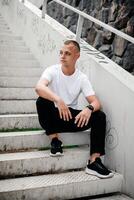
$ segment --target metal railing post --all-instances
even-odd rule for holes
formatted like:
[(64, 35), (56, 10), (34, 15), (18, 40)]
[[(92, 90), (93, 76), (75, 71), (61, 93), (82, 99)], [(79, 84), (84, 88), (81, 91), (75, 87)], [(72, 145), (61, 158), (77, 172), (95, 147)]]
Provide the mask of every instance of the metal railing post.
[(42, 18), (45, 18), (46, 10), (47, 12), (47, 0), (45, 0), (43, 1), (42, 14)]
[(79, 16), (77, 25), (76, 36), (76, 40), (79, 44), (80, 40), (82, 31), (83, 21), (84, 23), (84, 16), (83, 18), (80, 14)]

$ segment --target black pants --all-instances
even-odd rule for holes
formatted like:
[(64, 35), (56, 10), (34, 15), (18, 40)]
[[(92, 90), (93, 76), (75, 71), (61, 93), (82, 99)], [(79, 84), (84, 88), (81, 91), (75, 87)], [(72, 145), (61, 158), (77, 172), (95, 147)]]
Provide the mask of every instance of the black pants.
[(47, 135), (49, 135), (55, 133), (70, 132), (74, 132), (83, 131), (88, 129), (91, 128), (91, 132), (90, 137), (91, 141), (90, 144), (91, 148), (90, 150), (90, 154), (97, 153), (101, 153), (99, 154), (104, 155), (105, 153), (105, 140), (106, 122), (106, 117), (104, 113), (105, 112), (99, 111), (93, 112), (87, 125), (82, 127), (77, 127), (77, 124), (74, 123), (75, 117), (81, 110), (77, 110), (75, 109), (69, 108), (73, 118), (68, 121), (64, 121), (63, 119), (60, 119), (59, 114), (58, 108), (56, 108), (53, 102), (43, 98), (39, 97), (36, 102), (37, 109), (39, 121), (41, 126), (45, 130)]

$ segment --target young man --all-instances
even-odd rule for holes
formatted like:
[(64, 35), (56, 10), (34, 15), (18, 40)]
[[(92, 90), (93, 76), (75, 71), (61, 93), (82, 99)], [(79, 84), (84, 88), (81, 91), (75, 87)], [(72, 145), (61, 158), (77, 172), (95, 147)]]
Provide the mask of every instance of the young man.
[[(41, 77), (36, 86), (36, 91), (39, 96), (37, 100), (37, 110), (40, 124), (49, 136), (51, 140), (51, 151), (50, 155), (52, 156), (63, 155), (62, 143), (59, 139), (58, 133), (65, 132), (70, 132), (83, 131), (87, 129), (91, 128), (91, 141), (90, 158), (87, 165), (86, 169), (86, 173), (90, 174), (95, 175), (101, 178), (105, 178), (112, 177), (113, 173), (104, 166), (101, 161), (100, 156), (104, 155), (105, 153), (104, 147), (105, 143), (105, 139), (106, 119), (105, 115), (100, 109), (100, 103), (86, 75), (76, 68), (75, 64), (77, 60), (80, 56), (80, 46), (76, 41), (72, 40), (67, 40), (64, 44), (60, 51), (60, 64), (54, 65), (46, 69), (43, 73)], [(82, 111), (77, 109), (78, 98), (81, 91), (89, 103)]]

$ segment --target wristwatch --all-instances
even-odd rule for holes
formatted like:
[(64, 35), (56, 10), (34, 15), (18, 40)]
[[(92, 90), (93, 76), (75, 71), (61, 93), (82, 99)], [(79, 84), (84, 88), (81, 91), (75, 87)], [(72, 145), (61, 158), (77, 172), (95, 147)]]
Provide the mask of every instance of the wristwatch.
[(94, 107), (90, 104), (86, 106), (88, 107), (86, 108), (88, 108), (93, 112), (94, 111)]

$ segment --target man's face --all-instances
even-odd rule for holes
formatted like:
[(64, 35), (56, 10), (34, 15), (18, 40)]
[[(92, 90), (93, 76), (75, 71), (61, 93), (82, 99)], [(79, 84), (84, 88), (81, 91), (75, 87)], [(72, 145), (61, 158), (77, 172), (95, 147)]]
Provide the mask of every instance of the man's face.
[(80, 53), (74, 45), (70, 43), (71, 44), (65, 45), (63, 46), (60, 51), (60, 61), (62, 65), (67, 67), (70, 66), (74, 66), (76, 62), (80, 55)]

